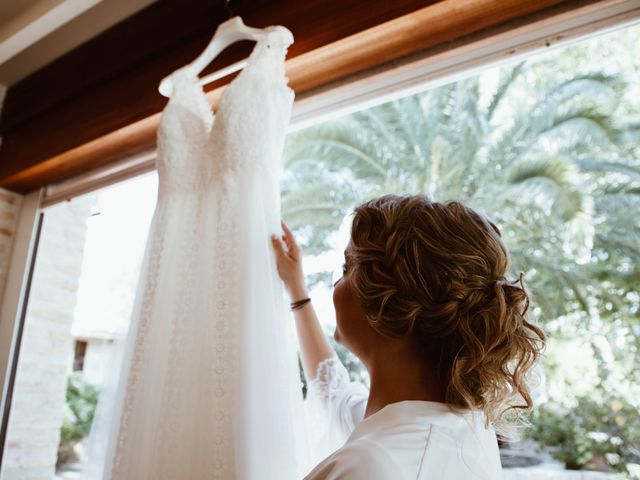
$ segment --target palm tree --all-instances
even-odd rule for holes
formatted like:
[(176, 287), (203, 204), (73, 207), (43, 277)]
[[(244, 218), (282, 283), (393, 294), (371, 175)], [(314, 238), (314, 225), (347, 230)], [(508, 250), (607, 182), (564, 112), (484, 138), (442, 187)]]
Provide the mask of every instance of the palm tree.
[(501, 70), (499, 81), (490, 96), (482, 96), (480, 77), (469, 78), (291, 134), (285, 149), (286, 176), (283, 183), (283, 216), (300, 234), (305, 251), (318, 254), (328, 248), (327, 235), (336, 230), (349, 208), (374, 196), (390, 193), (424, 193), (434, 200), (459, 199), (489, 215), (499, 225), (512, 255), (513, 270), (524, 271), (540, 316), (547, 321), (579, 309), (590, 315), (599, 304), (615, 302), (617, 308), (624, 308), (619, 295), (633, 290), (640, 275), (639, 220), (628, 212), (640, 211), (640, 164), (633, 146), (638, 124), (620, 122), (615, 114), (626, 85), (619, 77), (598, 73), (580, 74), (543, 90), (526, 92), (517, 80), (535, 74), (536, 64), (521, 63)]

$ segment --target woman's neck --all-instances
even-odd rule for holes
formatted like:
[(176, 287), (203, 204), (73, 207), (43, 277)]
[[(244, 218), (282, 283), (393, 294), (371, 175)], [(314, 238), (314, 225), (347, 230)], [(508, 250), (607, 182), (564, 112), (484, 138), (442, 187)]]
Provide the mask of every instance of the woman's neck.
[(370, 376), (370, 392), (365, 414), (365, 418), (375, 413), (388, 404), (406, 400), (418, 400), (440, 402), (444, 402), (444, 389), (436, 373), (436, 368), (428, 360), (405, 345), (399, 347), (396, 343), (396, 348), (385, 348), (380, 351), (380, 355), (373, 354), (366, 363)]

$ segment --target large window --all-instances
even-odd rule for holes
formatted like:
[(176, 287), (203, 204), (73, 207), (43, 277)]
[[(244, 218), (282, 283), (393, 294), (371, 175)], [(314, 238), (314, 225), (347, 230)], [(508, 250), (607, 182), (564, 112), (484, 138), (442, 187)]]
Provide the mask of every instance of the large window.
[(114, 338), (126, 334), (147, 234), (156, 199), (157, 175), (149, 174), (46, 208), (21, 345), (4, 452), (1, 479), (40, 478), (79, 478), (80, 465), (84, 458), (92, 419), (103, 382), (115, 380), (108, 374), (119, 367), (113, 363)]
[[(304, 249), (307, 280), (328, 336), (332, 339), (335, 319), (331, 297), (332, 276), (349, 236), (349, 209), (361, 202), (384, 193), (425, 193), (436, 201), (459, 199), (487, 214), (498, 224), (512, 256), (512, 273), (523, 272), (532, 296), (531, 314), (547, 333), (548, 346), (535, 392), (536, 408), (522, 446), (501, 445), (508, 478), (533, 478), (555, 472), (553, 478), (581, 478), (564, 469), (601, 470), (640, 478), (640, 381), (640, 292), (640, 146), (640, 56), (640, 27), (634, 26), (473, 75), (291, 133), (284, 148), (283, 217), (292, 226)], [(126, 332), (148, 228), (156, 199), (157, 177), (152, 173), (47, 208), (21, 346), (3, 461), (1, 478), (77, 478), (94, 411), (109, 362), (114, 337)], [(368, 384), (368, 375), (355, 357), (336, 345), (353, 378)]]
[[(558, 468), (601, 470), (640, 475), (639, 356), (640, 334), (640, 247), (640, 87), (640, 27), (635, 26), (479, 73), (461, 80), (345, 116), (290, 134), (286, 148), (286, 177), (283, 184), (283, 216), (294, 227), (308, 256), (307, 273), (315, 297), (324, 300), (320, 307), (329, 337), (335, 325), (331, 304), (332, 270), (343, 261), (341, 254), (348, 240), (348, 213), (351, 207), (372, 197), (388, 193), (424, 193), (438, 202), (457, 198), (486, 213), (499, 227), (512, 256), (512, 274), (523, 272), (533, 300), (530, 314), (543, 326), (549, 341), (540, 374), (543, 380), (536, 390), (537, 407), (531, 419), (527, 449), (503, 449), (504, 465), (537, 464), (537, 469)], [(339, 352), (354, 378), (366, 380), (366, 372), (356, 359), (338, 345)]]

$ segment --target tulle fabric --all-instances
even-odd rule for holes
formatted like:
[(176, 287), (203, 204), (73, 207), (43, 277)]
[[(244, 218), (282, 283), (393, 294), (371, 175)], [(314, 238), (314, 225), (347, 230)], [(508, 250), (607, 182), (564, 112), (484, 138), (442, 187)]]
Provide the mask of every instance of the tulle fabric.
[(162, 115), (158, 133), (157, 161), (159, 189), (128, 333), (117, 340), (110, 378), (103, 389), (91, 436), (88, 459), (81, 478), (95, 480), (192, 479), (300, 479), (312, 466), (306, 429), (293, 328), (269, 237), (280, 232), (279, 180), (282, 149), (294, 97), (284, 76), (284, 57), (293, 37), (284, 27), (269, 27), (267, 36), (256, 44), (246, 67), (224, 92), (215, 118), (197, 81), (180, 70), (173, 74), (174, 91)]

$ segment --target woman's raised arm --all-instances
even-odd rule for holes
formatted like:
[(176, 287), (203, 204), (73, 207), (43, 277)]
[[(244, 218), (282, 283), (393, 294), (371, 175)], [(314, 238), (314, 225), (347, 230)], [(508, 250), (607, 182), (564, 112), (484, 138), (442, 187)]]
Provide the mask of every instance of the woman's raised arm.
[[(308, 383), (315, 378), (318, 366), (322, 361), (335, 355), (335, 351), (328, 341), (321, 327), (312, 303), (308, 302), (293, 312), (300, 345), (301, 358), (304, 372)], [(302, 266), (302, 253), (292, 233), (283, 220), (281, 223), (284, 233), (280, 240), (275, 234), (271, 239), (276, 255), (276, 260), (278, 271), (292, 303), (307, 298), (309, 294), (305, 284)]]

